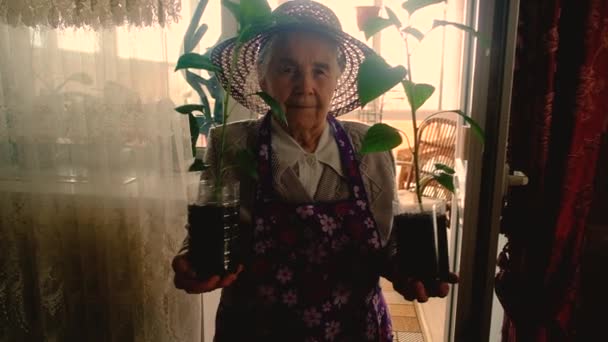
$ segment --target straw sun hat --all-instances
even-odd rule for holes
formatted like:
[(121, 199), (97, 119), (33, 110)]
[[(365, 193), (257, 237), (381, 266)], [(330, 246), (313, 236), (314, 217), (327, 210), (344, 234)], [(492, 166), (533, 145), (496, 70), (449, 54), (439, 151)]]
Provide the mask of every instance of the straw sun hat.
[[(326, 6), (310, 0), (296, 0), (286, 2), (275, 9), (271, 14), (291, 19), (276, 23), (242, 44), (232, 75), (233, 79), (230, 89), (231, 96), (248, 109), (263, 115), (270, 109), (258, 96), (250, 95), (261, 91), (258, 81), (257, 68), (258, 60), (261, 48), (269, 41), (273, 34), (297, 30), (318, 32), (329, 37), (337, 43), (339, 58), (344, 67), (331, 103), (329, 115), (336, 116), (350, 112), (361, 105), (357, 93), (357, 74), (359, 67), (365, 58), (376, 53), (362, 42), (342, 31), (340, 22), (335, 14)], [(232, 62), (232, 55), (237, 42), (235, 38), (231, 38), (217, 45), (211, 53), (212, 62), (223, 70), (218, 75), (221, 83), (227, 90), (228, 76), (224, 71), (229, 69)]]

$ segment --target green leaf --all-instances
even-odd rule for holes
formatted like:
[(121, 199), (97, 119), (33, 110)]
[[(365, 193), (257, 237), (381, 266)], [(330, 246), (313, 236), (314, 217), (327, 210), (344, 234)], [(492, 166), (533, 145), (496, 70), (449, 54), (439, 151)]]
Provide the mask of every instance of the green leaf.
[(459, 29), (464, 31), (474, 36), (479, 39), (481, 46), (489, 46), (490, 40), (484, 35), (474, 29), (473, 27), (459, 23), (441, 20), (434, 20), (432, 29), (443, 26), (452, 26)]
[(214, 65), (208, 56), (202, 55), (195, 53), (187, 53), (179, 57), (175, 70), (175, 71), (188, 68), (201, 69), (216, 72), (222, 71), (218, 66)]
[(473, 35), (474, 36), (480, 38), (482, 38), (479, 32), (474, 29), (473, 27), (459, 23), (441, 20), (434, 20), (433, 24), (432, 29), (439, 27), (452, 26)]
[(407, 72), (403, 66), (390, 67), (381, 56), (373, 55), (366, 58), (361, 65), (358, 71), (357, 78), (357, 89), (362, 106), (363, 106), (388, 91), (403, 80)]
[(419, 41), (421, 41), (424, 37), (425, 36), (422, 32), (415, 28), (411, 26), (409, 26), (405, 28), (401, 31), (412, 36), (418, 40)]
[[(186, 69), (186, 80), (189, 85), (196, 91), (199, 96), (203, 109), (202, 111), (206, 116), (208, 112), (211, 116), (211, 112), (208, 99), (206, 94), (203, 90), (201, 84), (205, 84), (204, 79), (198, 75)], [(208, 86), (205, 87), (209, 90)]]
[[(189, 43), (192, 48), (192, 49), (197, 45), (198, 45), (203, 36), (207, 31), (208, 29), (208, 25), (204, 24), (202, 24), (196, 31), (191, 39)], [(190, 51), (186, 51), (188, 52), (192, 51), (191, 49)]]
[(386, 11), (388, 16), (389, 21), (399, 29), (401, 28), (402, 24), (393, 10), (392, 10), (387, 6), (385, 6)]
[(268, 20), (271, 16), (271, 8), (266, 0), (241, 0), (240, 3), (241, 13), (243, 21), (244, 26), (251, 24), (257, 24)]
[(482, 144), (485, 144), (485, 134), (483, 130), (477, 122), (463, 112), (459, 110), (454, 111), (454, 112), (462, 117), (467, 124), (469, 124), (475, 134)]
[(452, 168), (444, 164), (439, 163), (435, 163), (435, 169), (446, 173), (451, 175), (455, 174), (455, 170)]
[(437, 115), (447, 113), (451, 113), (456, 114), (462, 117), (465, 122), (469, 125), (475, 134), (482, 144), (485, 144), (485, 134), (478, 123), (462, 111), (460, 110), (445, 110), (433, 113), (426, 117), (423, 121), (423, 123), (428, 120)]
[(434, 93), (435, 87), (431, 85), (422, 83), (416, 84), (405, 79), (402, 83), (407, 96), (410, 103), (414, 112), (419, 109), (432, 95)]
[[(190, 114), (195, 111), (199, 111), (203, 114), (206, 121), (212, 121), (211, 113), (210, 112), (209, 107), (205, 106), (206, 105), (194, 104), (186, 104), (188, 105), (183, 105), (176, 108), (174, 109), (178, 112), (182, 114)], [(200, 122), (198, 126), (201, 126)]]
[(186, 32), (184, 36), (184, 52), (191, 52), (198, 43), (198, 41), (194, 43), (194, 38), (196, 34), (198, 24), (206, 7), (208, 0), (202, 0), (198, 2), (198, 3), (194, 12), (192, 16)]
[(425, 7), (442, 2), (446, 1), (444, 0), (408, 0), (410, 1), (405, 1), (402, 5), (403, 8), (408, 12), (410, 16), (416, 11)]
[(257, 160), (255, 154), (249, 149), (245, 148), (237, 151), (237, 159), (238, 165), (242, 173), (249, 176), (256, 181), (258, 179), (257, 166)]
[(200, 134), (206, 135), (205, 136), (207, 137), (210, 136), (208, 135), (210, 130), (214, 125), (213, 121), (206, 121), (206, 120), (199, 126)]
[(203, 106), (198, 104), (186, 104), (188, 105), (183, 105), (175, 108), (176, 111), (182, 114), (189, 114), (193, 112), (194, 111), (200, 111), (202, 114), (205, 111)]
[(363, 138), (360, 153), (365, 154), (369, 153), (389, 151), (402, 143), (402, 138), (398, 130), (384, 123), (378, 123), (370, 127)]
[(201, 132), (201, 127), (207, 123), (208, 121), (208, 119), (203, 116), (195, 116), (197, 123), (199, 127), (199, 135)]
[(270, 22), (265, 22), (254, 24), (250, 24), (246, 26), (242, 29), (240, 33), (237, 37), (237, 43), (243, 43), (251, 39), (261, 33), (268, 30), (274, 24)]
[(477, 36), (479, 33), (471, 27), (460, 23), (441, 20), (434, 20), (432, 28), (436, 28), (442, 26), (453, 26), (457, 28)]
[(185, 70), (185, 77), (188, 84), (196, 91), (199, 96), (199, 98), (204, 98), (207, 96), (206, 95), (202, 88), (200, 80), (203, 78), (189, 70)]
[(363, 26), (363, 30), (365, 34), (366, 40), (367, 40), (375, 34), (386, 28), (394, 24), (389, 19), (378, 17), (374, 17), (369, 19), (365, 22)]
[(228, 0), (222, 0), (222, 5), (228, 9), (232, 14), (237, 22), (237, 23), (242, 24), (243, 20), (241, 12), (241, 5), (237, 3), (232, 2)]
[(222, 0), (222, 4), (232, 13), (239, 26), (239, 34), (248, 26), (260, 24), (271, 20), (271, 9), (266, 0), (241, 0), (239, 4), (226, 0)]
[(287, 126), (287, 121), (286, 116), (280, 104), (273, 98), (268, 94), (264, 92), (259, 92), (254, 95), (258, 95), (265, 103), (271, 107), (271, 111), (274, 117), (286, 126)]
[[(207, 94), (203, 91), (202, 86), (205, 86), (209, 91), (208, 80), (193, 72), (189, 70), (185, 71), (186, 76), (186, 80), (191, 87), (195, 90), (201, 99), (202, 105), (208, 105)], [(214, 76), (210, 77), (214, 79)]]
[(188, 114), (189, 122), (190, 133), (191, 143), (192, 155), (195, 156), (196, 154), (196, 150), (195, 146), (199, 136), (200, 131), (199, 130), (199, 126), (196, 117), (190, 113)]
[(454, 179), (453, 175), (452, 175), (445, 173), (441, 173), (437, 174), (434, 174), (433, 177), (437, 182), (451, 192), (454, 193), (455, 189), (453, 181)]

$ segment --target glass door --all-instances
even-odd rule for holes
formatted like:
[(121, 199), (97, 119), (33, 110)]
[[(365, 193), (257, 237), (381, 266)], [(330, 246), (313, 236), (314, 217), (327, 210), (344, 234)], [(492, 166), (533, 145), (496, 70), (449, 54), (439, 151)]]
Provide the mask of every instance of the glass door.
[(512, 79), (514, 61), (519, 1), (476, 0), (468, 3), (469, 23), (483, 34), (482, 43), (475, 46), (470, 45), (467, 51), (474, 61), (469, 67), (465, 84), (468, 96), (463, 98), (464, 104), (474, 119), (483, 126), (486, 138), (484, 146), (467, 142), (465, 136), (460, 137), (457, 151), (459, 178), (464, 179), (459, 186), (463, 191), (458, 204), (460, 209), (456, 227), (452, 232), (454, 239), (454, 268), (460, 275), (460, 283), (451, 294), (449, 300), (449, 316), (445, 326), (448, 333), (442, 341), (500, 341), (500, 326), (502, 322), (502, 308), (494, 296), (494, 281), (496, 258), (499, 242), (499, 227), (507, 174), (505, 166)]

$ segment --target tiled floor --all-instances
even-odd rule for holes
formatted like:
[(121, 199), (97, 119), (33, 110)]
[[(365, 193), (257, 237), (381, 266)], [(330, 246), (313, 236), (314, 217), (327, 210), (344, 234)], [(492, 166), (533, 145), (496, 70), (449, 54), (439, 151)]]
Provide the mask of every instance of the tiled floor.
[(385, 279), (381, 279), (381, 288), (382, 286), (384, 296), (388, 305), (395, 333), (395, 342), (424, 342), (420, 326), (413, 303), (404, 299), (401, 295), (394, 290), (391, 283)]

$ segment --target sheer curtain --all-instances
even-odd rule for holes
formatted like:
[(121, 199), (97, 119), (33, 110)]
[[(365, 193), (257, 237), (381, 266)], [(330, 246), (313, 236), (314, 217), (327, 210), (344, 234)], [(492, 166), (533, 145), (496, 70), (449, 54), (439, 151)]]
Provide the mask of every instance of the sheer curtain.
[(187, 119), (172, 110), (186, 100), (188, 87), (179, 74), (172, 73), (189, 16), (185, 5), (179, 21), (162, 28), (160, 24), (61, 28), (0, 22), (0, 341), (201, 341), (201, 297), (188, 295), (174, 289), (170, 263), (184, 236), (186, 209), (184, 186), (189, 176), (185, 171), (191, 160)]

